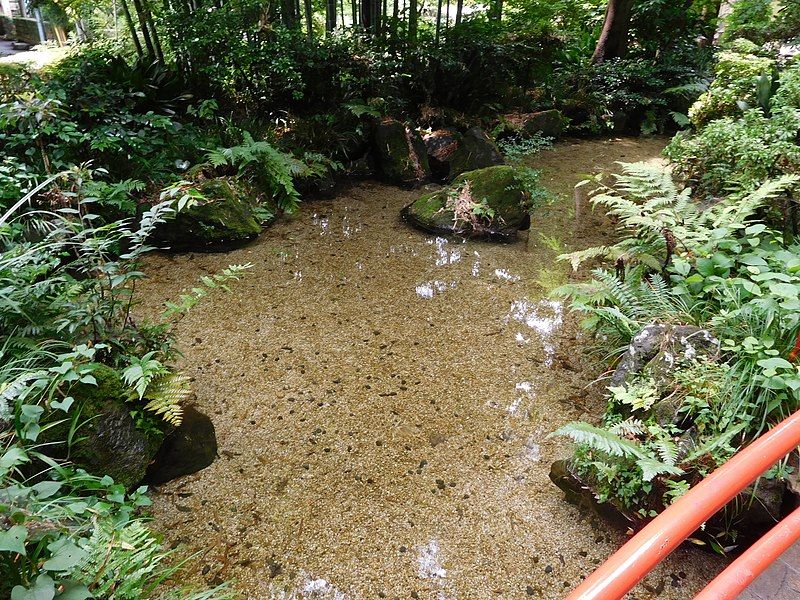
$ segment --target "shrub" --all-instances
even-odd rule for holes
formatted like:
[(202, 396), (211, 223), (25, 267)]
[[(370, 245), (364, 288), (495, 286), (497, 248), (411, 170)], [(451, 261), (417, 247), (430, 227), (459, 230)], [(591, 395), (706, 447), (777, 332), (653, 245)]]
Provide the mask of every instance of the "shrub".
[(727, 117), (712, 121), (694, 135), (680, 135), (671, 142), (664, 153), (675, 162), (675, 172), (696, 187), (699, 192), (719, 194), (727, 190), (752, 190), (768, 179), (786, 173), (800, 173), (800, 147), (797, 143), (797, 137), (800, 132), (800, 109), (789, 107), (776, 108), (771, 117), (766, 117), (760, 108), (748, 110), (739, 118)]
[(800, 61), (795, 61), (792, 65), (781, 71), (780, 76), (778, 89), (772, 99), (772, 107), (789, 107), (800, 108)]
[(752, 54), (742, 54), (731, 51), (724, 51), (719, 55), (715, 70), (716, 76), (708, 91), (701, 95), (690, 110), (689, 116), (694, 126), (699, 128), (712, 120), (727, 116), (737, 116), (741, 114), (743, 106), (755, 107), (759, 105), (758, 88), (758, 78), (762, 76), (773, 78), (775, 67), (774, 60)]

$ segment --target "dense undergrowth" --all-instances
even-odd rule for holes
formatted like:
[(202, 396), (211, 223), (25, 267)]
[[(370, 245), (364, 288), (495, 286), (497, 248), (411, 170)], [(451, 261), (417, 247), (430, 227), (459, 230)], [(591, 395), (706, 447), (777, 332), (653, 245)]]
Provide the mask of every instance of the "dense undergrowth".
[[(800, 338), (800, 257), (796, 197), (799, 181), (800, 98), (797, 94), (798, 61), (778, 61), (769, 52), (747, 40), (738, 40), (717, 57), (717, 77), (690, 110), (693, 129), (679, 133), (668, 146), (669, 168), (627, 163), (611, 183), (598, 176), (592, 202), (615, 220), (622, 239), (613, 246), (583, 250), (563, 256), (574, 264), (594, 264), (590, 281), (561, 288), (616, 366), (601, 426), (573, 422), (556, 432), (580, 443), (571, 465), (575, 473), (589, 483), (599, 500), (610, 502), (635, 522), (655, 515), (765, 430), (800, 408), (800, 366), (797, 361)], [(750, 507), (762, 504), (773, 519), (794, 502), (786, 488), (796, 479), (796, 456), (789, 456), (705, 528), (706, 542), (719, 549), (736, 545), (768, 522), (753, 523)], [(778, 489), (777, 500), (768, 503), (760, 492)], [(653, 338), (657, 347), (647, 349)]]
[[(611, 388), (603, 427), (576, 423), (561, 431), (582, 443), (575, 458), (579, 472), (597, 481), (598, 495), (646, 517), (663, 507), (763, 429), (797, 406), (800, 377), (791, 350), (798, 334), (799, 250), (794, 240), (800, 116), (800, 69), (776, 60), (774, 43), (797, 33), (795, 11), (765, 16), (760, 2), (740, 2), (761, 15), (755, 28), (747, 15), (733, 14), (719, 55), (707, 43), (716, 21), (703, 0), (680, 6), (665, 0), (639, 2), (631, 20), (628, 54), (598, 62), (591, 57), (603, 20), (605, 1), (517, 1), (468, 14), (454, 24), (402, 14), (369, 28), (355, 21), (323, 36), (314, 13), (303, 32), (291, 2), (266, 10), (260, 1), (144, 3), (154, 14), (139, 14), (143, 31), (110, 28), (111, 3), (37, 2), (50, 17), (94, 26), (94, 41), (73, 44), (65, 59), (38, 71), (12, 64), (0, 64), (0, 451), (0, 593), (16, 600), (51, 598), (221, 597), (225, 590), (190, 592), (172, 584), (178, 563), (144, 522), (149, 501), (139, 471), (131, 475), (91, 464), (84, 445), (97, 416), (88, 410), (109, 397), (149, 444), (157, 445), (179, 425), (190, 391), (187, 379), (174, 369), (173, 324), (207, 294), (222, 291), (247, 268), (236, 265), (202, 281), (171, 304), (157, 322), (136, 322), (132, 316), (141, 257), (155, 245), (177, 247), (200, 231), (211, 239), (251, 239), (266, 225), (343, 176), (375, 173), (368, 150), (377, 127), (388, 121), (402, 132), (403, 148), (429, 129), (490, 131), (512, 162), (550, 143), (545, 136), (519, 128), (520, 116), (554, 109), (568, 134), (655, 133), (689, 126), (667, 148), (678, 183), (667, 172), (631, 165), (613, 187), (599, 179), (595, 203), (611, 211), (624, 236), (618, 245), (573, 255), (572, 260), (610, 260), (614, 267), (596, 270), (592, 282), (566, 290), (606, 348), (624, 348), (652, 323), (701, 326), (721, 342), (711, 361), (687, 360), (668, 381), (643, 374)], [(676, 405), (674, 418), (665, 420), (651, 409), (667, 398)], [(483, 217), (484, 204), (476, 202), (466, 217)], [(207, 225), (236, 219), (222, 233)], [(792, 468), (783, 465), (770, 476), (784, 479)]]

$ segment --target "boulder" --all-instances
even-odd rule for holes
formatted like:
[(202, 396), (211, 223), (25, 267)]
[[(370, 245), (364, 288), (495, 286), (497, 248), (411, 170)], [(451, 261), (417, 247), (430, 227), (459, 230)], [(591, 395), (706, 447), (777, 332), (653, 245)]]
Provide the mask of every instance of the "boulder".
[[(96, 476), (108, 475), (129, 490), (141, 482), (163, 439), (163, 435), (158, 431), (145, 431), (137, 427), (126, 402), (127, 394), (119, 374), (112, 368), (100, 364), (92, 373), (98, 385), (78, 384), (69, 393), (75, 400), (68, 415), (59, 411), (51, 413), (46, 419), (50, 427), (44, 427), (39, 439), (44, 451), (55, 458), (67, 458), (77, 466)], [(63, 440), (67, 440), (73, 416), (80, 425), (69, 448)]]
[(626, 384), (638, 376), (645, 376), (653, 379), (657, 386), (671, 389), (672, 375), (677, 364), (694, 360), (712, 360), (719, 354), (720, 342), (707, 330), (688, 325), (652, 324), (643, 328), (633, 339), (628, 349), (621, 358), (612, 376), (610, 385), (617, 386)]
[(564, 492), (566, 501), (582, 508), (588, 509), (620, 529), (636, 528), (642, 524), (641, 517), (634, 511), (626, 509), (612, 499), (606, 502), (599, 503), (592, 489), (591, 483), (584, 480), (577, 472), (571, 460), (558, 460), (552, 463), (549, 475), (552, 482)]
[(243, 244), (257, 237), (261, 231), (261, 226), (253, 212), (253, 195), (247, 186), (233, 178), (220, 177), (200, 180), (194, 184), (205, 199), (185, 208), (157, 226), (154, 236), (156, 242), (174, 251), (215, 251), (226, 250)]
[(328, 198), (333, 196), (336, 190), (337, 184), (337, 180), (334, 172), (331, 168), (327, 168), (321, 173), (312, 173), (295, 176), (293, 182), (295, 188), (302, 198)]
[(462, 134), (452, 129), (443, 129), (434, 131), (424, 136), (424, 140), (431, 169), (434, 175), (443, 180), (449, 180), (465, 172), (503, 164), (504, 160), (498, 148), (485, 132), (478, 127), (473, 127)]
[[(742, 492), (690, 536), (702, 540), (712, 539), (716, 542), (730, 541), (744, 548), (766, 533), (777, 521), (786, 516), (786, 484), (781, 481), (762, 478)], [(632, 529), (639, 530), (652, 519), (637, 511), (626, 507), (613, 497), (599, 503), (596, 482), (592, 477), (584, 477), (578, 472), (572, 460), (558, 460), (551, 465), (550, 480), (564, 492), (567, 501), (580, 507), (589, 509), (614, 526), (622, 530)], [(645, 507), (649, 510), (662, 511), (664, 507), (655, 505)], [(705, 545), (710, 551), (713, 546)]]
[(393, 119), (385, 119), (375, 127), (373, 139), (379, 174), (389, 182), (408, 187), (413, 187), (421, 184), (430, 177), (431, 173), (424, 142), (418, 132), (398, 121)]
[(465, 173), (457, 177), (451, 185), (425, 195), (405, 207), (401, 213), (404, 219), (413, 225), (431, 233), (480, 237), (502, 241), (510, 241), (514, 239), (518, 230), (529, 228), (530, 222), (530, 183), (519, 168), (508, 166), (494, 166)]
[(559, 110), (552, 109), (538, 112), (505, 115), (504, 120), (511, 125), (517, 134), (525, 137), (532, 136), (538, 133), (546, 137), (558, 138), (562, 135), (565, 124), (565, 120), (562, 114)]
[(194, 473), (203, 469), (211, 464), (217, 456), (217, 442), (213, 423), (208, 416), (189, 406), (184, 411), (181, 425), (166, 436), (155, 458), (147, 471), (145, 482), (155, 485), (160, 485), (178, 477)]

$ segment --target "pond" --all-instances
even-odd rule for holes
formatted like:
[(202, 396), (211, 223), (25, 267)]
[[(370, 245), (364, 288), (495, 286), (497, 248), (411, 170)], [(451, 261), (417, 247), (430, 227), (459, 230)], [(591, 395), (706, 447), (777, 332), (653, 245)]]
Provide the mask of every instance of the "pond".
[[(206, 470), (162, 486), (155, 495), (156, 525), (172, 544), (199, 554), (188, 563), (186, 578), (211, 582), (229, 581), (246, 598), (560, 598), (624, 541), (624, 534), (610, 528), (588, 511), (567, 503), (548, 477), (551, 462), (570, 453), (570, 444), (546, 436), (568, 420), (597, 418), (605, 405), (595, 380), (601, 367), (584, 352), (590, 342), (563, 304), (547, 297), (549, 289), (570, 277), (567, 266), (554, 260), (558, 253), (601, 243), (614, 227), (585, 209), (575, 216), (572, 188), (586, 173), (612, 168), (615, 161), (657, 160), (667, 140), (659, 138), (565, 141), (529, 161), (560, 200), (534, 215), (531, 229), (516, 244), (500, 245), (431, 236), (410, 228), (397, 217), (401, 208), (420, 194), (372, 182), (355, 183), (333, 199), (305, 203), (295, 216), (279, 221), (253, 244), (226, 254), (155, 255), (148, 261), (144, 311), (152, 311), (203, 276), (235, 263), (253, 263), (252, 271), (228, 293), (207, 300), (178, 325), (178, 339), (185, 355), (179, 366), (193, 377), (199, 409), (214, 418), (221, 456)], [(690, 598), (723, 564), (712, 555), (682, 548), (639, 587), (632, 598)]]

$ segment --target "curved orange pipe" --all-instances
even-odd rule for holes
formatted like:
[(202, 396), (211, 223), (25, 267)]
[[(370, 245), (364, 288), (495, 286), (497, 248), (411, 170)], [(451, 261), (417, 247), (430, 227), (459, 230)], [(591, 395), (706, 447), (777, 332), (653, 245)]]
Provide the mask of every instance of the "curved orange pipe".
[(693, 600), (733, 600), (768, 567), (796, 542), (800, 539), (800, 508), (797, 508), (787, 517), (779, 523), (732, 563), (705, 588)]
[(674, 550), (702, 524), (775, 463), (800, 444), (800, 410), (774, 427), (732, 458), (671, 505), (632, 538), (568, 596), (566, 600), (619, 600), (661, 561)]

